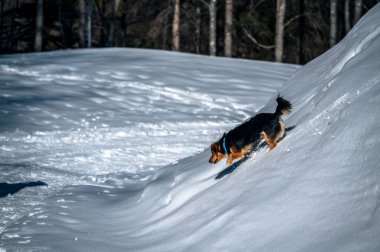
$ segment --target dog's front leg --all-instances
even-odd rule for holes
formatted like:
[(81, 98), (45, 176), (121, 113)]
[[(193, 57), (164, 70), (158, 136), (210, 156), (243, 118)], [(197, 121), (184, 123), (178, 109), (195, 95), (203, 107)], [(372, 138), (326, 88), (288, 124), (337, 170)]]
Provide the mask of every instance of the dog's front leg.
[(226, 164), (230, 165), (231, 163), (232, 165), (233, 157), (232, 155), (228, 155), (227, 158)]

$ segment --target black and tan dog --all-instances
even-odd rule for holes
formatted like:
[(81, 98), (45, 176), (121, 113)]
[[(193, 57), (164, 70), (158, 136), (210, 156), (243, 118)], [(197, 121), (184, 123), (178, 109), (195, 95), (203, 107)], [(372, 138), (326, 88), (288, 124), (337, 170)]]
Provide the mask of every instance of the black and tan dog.
[(234, 159), (242, 157), (252, 149), (258, 145), (263, 137), (269, 146), (270, 150), (276, 147), (277, 143), (283, 136), (285, 132), (285, 125), (281, 117), (282, 115), (291, 113), (292, 106), (290, 102), (279, 96), (278, 96), (276, 100), (278, 104), (275, 113), (260, 113), (253, 117), (249, 120), (233, 129), (227, 133), (224, 133), (223, 137), (219, 141), (215, 142), (211, 145), (211, 156), (209, 160), (210, 163), (216, 163), (226, 156), (227, 156), (227, 164), (231, 164)]

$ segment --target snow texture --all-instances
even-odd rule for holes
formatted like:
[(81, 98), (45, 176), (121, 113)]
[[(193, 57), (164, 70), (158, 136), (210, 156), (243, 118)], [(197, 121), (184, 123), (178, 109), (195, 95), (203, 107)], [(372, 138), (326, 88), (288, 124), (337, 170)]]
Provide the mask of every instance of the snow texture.
[[(338, 45), (302, 68), (291, 65), (205, 57), (168, 52), (126, 49), (82, 50), (37, 54), (4, 56), (0, 58), (1, 83), (0, 166), (4, 189), (21, 182), (25, 188), (1, 199), (1, 231), (0, 248), (5, 251), (380, 251), (380, 155), (380, 113), (380, 4), (367, 13)], [(276, 106), (275, 98), (278, 92), (293, 103), (293, 112), (284, 118), (288, 130), (283, 140), (271, 152), (264, 146), (246, 158), (227, 167), (224, 160), (215, 165), (207, 162), (210, 155), (209, 144), (220, 137), (222, 133), (258, 112), (273, 112)], [(49, 186), (27, 186), (30, 181), (41, 181)]]

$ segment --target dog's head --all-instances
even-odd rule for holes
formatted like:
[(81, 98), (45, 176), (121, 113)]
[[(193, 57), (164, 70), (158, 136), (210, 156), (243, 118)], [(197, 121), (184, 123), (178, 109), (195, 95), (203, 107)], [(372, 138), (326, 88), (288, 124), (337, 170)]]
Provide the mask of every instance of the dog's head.
[(215, 164), (220, 161), (220, 160), (226, 156), (226, 154), (222, 151), (222, 147), (220, 143), (218, 141), (211, 144), (211, 156), (209, 160), (210, 163), (214, 163)]

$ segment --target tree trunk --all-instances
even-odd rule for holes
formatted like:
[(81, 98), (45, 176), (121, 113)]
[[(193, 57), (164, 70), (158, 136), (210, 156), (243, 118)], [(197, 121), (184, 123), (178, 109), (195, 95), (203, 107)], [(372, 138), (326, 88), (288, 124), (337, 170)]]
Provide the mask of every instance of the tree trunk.
[(304, 48), (305, 38), (305, 24), (306, 20), (305, 15), (305, 5), (304, 1), (306, 0), (299, 0), (299, 5), (298, 10), (300, 17), (298, 25), (298, 37), (299, 51), (298, 64), (304, 64), (305, 62)]
[(195, 45), (196, 53), (199, 54), (200, 52), (200, 46), (201, 28), (201, 10), (200, 6), (197, 6), (196, 9), (196, 29), (195, 34), (196, 38)]
[(172, 28), (172, 50), (175, 51), (179, 51), (179, 44), (180, 38), (179, 33), (180, 15), (180, 0), (175, 0), (174, 12)]
[(349, 0), (345, 0), (344, 11), (345, 28), (346, 33), (348, 33), (350, 29), (350, 2)]
[(330, 0), (330, 47), (332, 47), (336, 44), (337, 28), (337, 0)]
[(209, 5), (210, 23), (210, 39), (209, 43), (210, 53), (211, 56), (216, 56), (216, 4), (217, 0), (211, 0)]
[(115, 29), (116, 17), (120, 0), (114, 0), (113, 4), (111, 20), (108, 35), (108, 40), (107, 44), (109, 47), (113, 47), (114, 46), (115, 36)]
[(10, 29), (10, 32), (8, 38), (8, 45), (7, 47), (12, 50), (13, 50), (14, 46), (14, 35), (15, 25), (15, 21), (17, 17), (18, 9), (18, 0), (16, 3), (16, 7), (13, 7), (13, 3), (11, 6), (12, 10)]
[(64, 24), (63, 25), (62, 10), (62, 2), (64, 1), (60, 0), (56, 3), (58, 3), (58, 14), (59, 24), (61, 36), (61, 41), (62, 45), (61, 48), (65, 49), (66, 47), (65, 39), (65, 35), (63, 26)]
[(0, 53), (2, 53), (3, 47), (3, 25), (4, 21), (3, 23), (4, 7), (3, 0), (0, 0)]
[(127, 47), (127, 42), (128, 36), (127, 38), (128, 24), (128, 16), (127, 12), (128, 14), (127, 4), (126, 0), (124, 2), (124, 10), (123, 25), (123, 29), (122, 27), (123, 33), (123, 47)]
[(233, 0), (226, 0), (225, 25), (225, 56), (227, 57), (231, 57), (232, 55), (232, 35), (233, 15)]
[(276, 19), (276, 24), (275, 45), (275, 61), (278, 62), (282, 62), (283, 54), (284, 34), (284, 23), (286, 4), (286, 0), (277, 0)]
[(42, 50), (42, 45), (43, 27), (43, 0), (37, 0), (36, 13), (36, 26), (35, 39), (34, 50), (38, 52)]
[(80, 47), (85, 47), (85, 39), (86, 39), (85, 35), (86, 17), (86, 5), (85, 0), (79, 0), (79, 33)]
[(92, 46), (92, 10), (92, 0), (86, 0), (88, 1), (86, 7), (86, 42), (87, 42), (86, 44), (87, 48), (91, 48)]
[(354, 24), (356, 24), (358, 20), (359, 20), (361, 16), (362, 6), (362, 0), (355, 0), (355, 5), (354, 20)]

